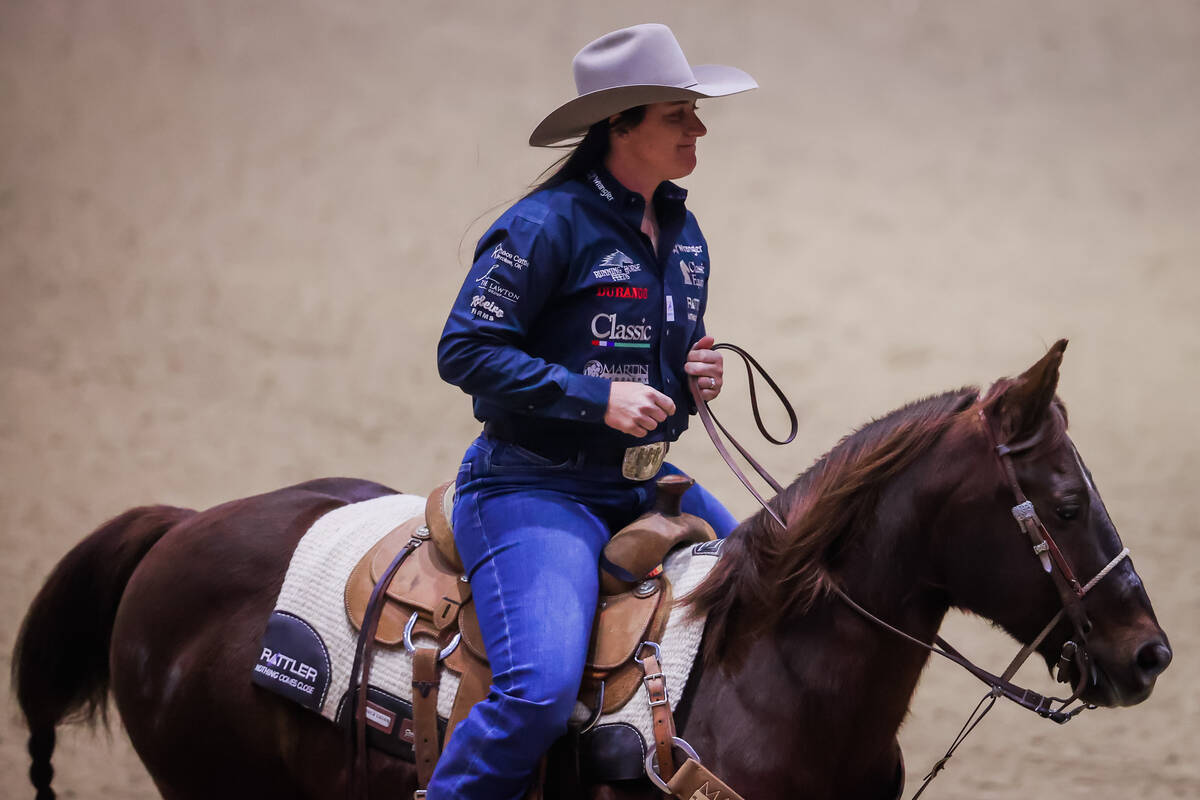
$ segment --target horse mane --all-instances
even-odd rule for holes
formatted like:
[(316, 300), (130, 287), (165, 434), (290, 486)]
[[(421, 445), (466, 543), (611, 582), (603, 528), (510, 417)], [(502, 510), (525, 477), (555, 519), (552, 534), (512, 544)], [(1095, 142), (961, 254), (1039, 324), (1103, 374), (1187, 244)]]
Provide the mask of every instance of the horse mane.
[(841, 551), (872, 514), (884, 484), (931, 447), (958, 413), (971, 406), (979, 397), (978, 387), (965, 388), (917, 400), (848, 434), (772, 501), (772, 508), (789, 523), (785, 531), (764, 510), (743, 522), (724, 544), (721, 559), (705, 579), (683, 601), (694, 615), (708, 615), (703, 658), (708, 664), (735, 659), (747, 641), (775, 627), (792, 612), (807, 612), (826, 589), (826, 565)]

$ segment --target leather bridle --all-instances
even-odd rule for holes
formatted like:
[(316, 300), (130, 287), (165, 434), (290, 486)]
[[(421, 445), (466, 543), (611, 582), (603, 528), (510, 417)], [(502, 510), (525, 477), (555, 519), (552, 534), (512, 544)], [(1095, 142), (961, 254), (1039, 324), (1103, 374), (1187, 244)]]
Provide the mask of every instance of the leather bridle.
[[(1082, 605), (1083, 597), (1130, 554), (1125, 547), (1085, 584), (1081, 584), (1071, 566), (1020, 486), (1012, 458), (1031, 450), (1041, 441), (1041, 432), (1021, 441), (998, 444), (984, 410), (979, 408), (979, 419), (1015, 498), (1012, 514), (1021, 530), (1028, 538), (1043, 570), (1050, 575), (1063, 606), (1031, 642), (1023, 647), (999, 676), (974, 664), (939, 635), (931, 645), (888, 623), (850, 598), (834, 580), (827, 582), (829, 589), (852, 609), (875, 624), (916, 645), (956, 663), (987, 685), (989, 689), (944, 757), (935, 764), (914, 800), (943, 767), (958, 746), (991, 708), (997, 697), (1004, 697), (1056, 723), (1064, 724), (1084, 710), (1096, 707), (1084, 702), (1069, 708), (1081, 696), (1090, 681), (1095, 679), (1094, 667), (1086, 646), (1092, 626)], [(1012, 683), (1010, 679), (1066, 615), (1075, 635), (1064, 643), (1057, 666), (1059, 682), (1068, 682), (1067, 667), (1073, 663), (1078, 672), (1078, 680), (1067, 698), (1049, 697)], [(730, 468), (780, 527), (787, 530), (786, 521), (751, 487), (749, 481), (717, 437), (717, 427), (777, 492), (782, 488), (716, 420), (700, 393), (697, 380), (693, 378), (689, 383), (699, 416), (722, 457)], [(782, 392), (759, 365), (741, 349), (728, 344), (717, 344), (713, 349), (729, 349), (744, 358), (749, 376), (751, 364), (767, 380), (788, 411), (792, 425), (791, 440), (796, 430), (796, 416)], [(762, 429), (751, 377), (751, 399), (756, 421)], [(1083, 467), (1076, 451), (1075, 455), (1081, 471)], [(773, 443), (785, 443), (767, 435)], [(991, 703), (979, 713), (990, 697)]]
[[(980, 408), (979, 415), (982, 426), (999, 460), (1017, 503), (1012, 510), (1013, 517), (1029, 539), (1034, 553), (1038, 558), (1044, 571), (1050, 576), (1059, 595), (1062, 608), (1036, 638), (1018, 654), (1003, 676), (1007, 680), (1066, 614), (1076, 635), (1063, 644), (1058, 663), (1059, 681), (1066, 682), (1065, 669), (1071, 662), (1076, 665), (1079, 677), (1071, 696), (1061, 702), (1060, 712), (1081, 695), (1089, 678), (1095, 679), (1091, 659), (1086, 646), (1092, 625), (1081, 602), (1091, 589), (1130, 554), (1126, 546), (1086, 584), (1081, 584), (1066, 557), (1038, 516), (1033, 504), (1025, 495), (1016, 477), (1013, 456), (1031, 450), (1040, 442), (1040, 433), (1019, 442), (997, 445), (984, 411)], [(1084, 708), (1078, 707), (1064, 719), (1051, 718), (1058, 722), (1065, 722)], [(1072, 445), (1077, 464), (1082, 472), (1083, 465)]]
[[(1066, 723), (1084, 710), (1095, 706), (1085, 703), (1069, 708), (1080, 696), (1094, 677), (1092, 662), (1086, 646), (1092, 626), (1082, 605), (1082, 598), (1130, 554), (1126, 546), (1085, 584), (1080, 584), (1072, 568), (1018, 482), (1012, 457), (1032, 449), (1041, 441), (1040, 433), (1022, 441), (997, 445), (984, 411), (979, 409), (979, 418), (992, 449), (999, 461), (1016, 501), (1011, 511), (1018, 525), (1030, 540), (1033, 552), (1056, 587), (1062, 607), (1031, 642), (1023, 647), (998, 677), (973, 663), (939, 635), (932, 646), (890, 625), (855, 602), (835, 583), (830, 582), (831, 590), (852, 608), (875, 623), (915, 644), (954, 662), (988, 685), (993, 696), (1002, 696), (1056, 723)], [(1079, 676), (1068, 698), (1046, 696), (1012, 683), (1011, 678), (1065, 616), (1070, 620), (1075, 635), (1063, 644), (1057, 666), (1059, 682), (1068, 682), (1066, 668), (1073, 663)]]

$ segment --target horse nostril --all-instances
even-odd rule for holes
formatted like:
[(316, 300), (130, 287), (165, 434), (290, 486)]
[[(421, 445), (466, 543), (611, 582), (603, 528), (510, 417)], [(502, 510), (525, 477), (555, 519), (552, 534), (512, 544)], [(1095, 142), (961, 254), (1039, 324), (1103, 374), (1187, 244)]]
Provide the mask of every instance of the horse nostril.
[(1147, 644), (1139, 649), (1136, 658), (1137, 666), (1147, 678), (1152, 678), (1163, 672), (1172, 660), (1172, 652), (1166, 644), (1160, 641), (1156, 641)]

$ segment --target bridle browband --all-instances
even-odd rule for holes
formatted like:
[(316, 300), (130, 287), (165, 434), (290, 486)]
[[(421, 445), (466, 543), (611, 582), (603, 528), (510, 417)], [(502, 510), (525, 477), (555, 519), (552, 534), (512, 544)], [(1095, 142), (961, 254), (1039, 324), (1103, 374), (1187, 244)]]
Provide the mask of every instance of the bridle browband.
[[(1093, 705), (1082, 702), (1073, 708), (1068, 707), (1080, 697), (1093, 675), (1093, 666), (1085, 644), (1092, 627), (1082, 606), (1082, 598), (1130, 554), (1126, 546), (1083, 586), (1019, 484), (1012, 458), (1033, 449), (1041, 440), (1041, 431), (1021, 441), (998, 444), (983, 408), (978, 409), (979, 420), (1016, 500), (1011, 512), (1021, 530), (1027, 535), (1043, 570), (1050, 575), (1063, 606), (1032, 641), (1023, 647), (1000, 675), (995, 675), (970, 661), (939, 635), (931, 645), (893, 626), (854, 601), (832, 579), (826, 583), (830, 591), (867, 620), (916, 645), (956, 663), (989, 687), (989, 693), (982, 699), (944, 757), (937, 762), (914, 797), (919, 797), (956, 749), (990, 709), (998, 697), (1002, 697), (1062, 725)], [(1050, 697), (1012, 683), (1011, 678), (1066, 614), (1071, 623), (1075, 636), (1064, 643), (1057, 666), (1059, 682), (1068, 682), (1065, 668), (1074, 663), (1080, 676), (1068, 698)], [(733, 350), (745, 360), (750, 379), (752, 408), (760, 430), (772, 443), (783, 444), (792, 441), (797, 430), (796, 415), (780, 389), (757, 362), (739, 347), (722, 343), (712, 348)], [(755, 490), (718, 438), (717, 427), (777, 492), (783, 489), (716, 420), (700, 392), (696, 378), (688, 381), (699, 416), (722, 458), (775, 522), (786, 531), (787, 523)], [(753, 388), (751, 365), (764, 377), (785, 406), (791, 421), (791, 433), (784, 442), (773, 438), (763, 428)], [(990, 697), (991, 702), (979, 713)]]

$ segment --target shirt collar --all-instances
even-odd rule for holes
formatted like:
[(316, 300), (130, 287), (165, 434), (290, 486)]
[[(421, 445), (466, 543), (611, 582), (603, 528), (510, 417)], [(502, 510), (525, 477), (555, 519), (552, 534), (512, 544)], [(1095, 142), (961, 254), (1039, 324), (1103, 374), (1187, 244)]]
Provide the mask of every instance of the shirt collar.
[[(615, 178), (602, 164), (598, 164), (583, 177), (583, 183), (598, 197), (619, 209), (624, 209), (641, 205), (642, 199), (640, 195), (628, 189)], [(687, 190), (669, 181), (664, 181), (657, 188), (654, 194), (654, 201), (658, 204), (665, 202), (682, 204), (687, 196)]]
[(663, 181), (656, 190), (655, 197), (656, 202), (660, 202), (664, 201), (682, 203), (686, 200), (688, 193), (686, 189), (670, 181)]

